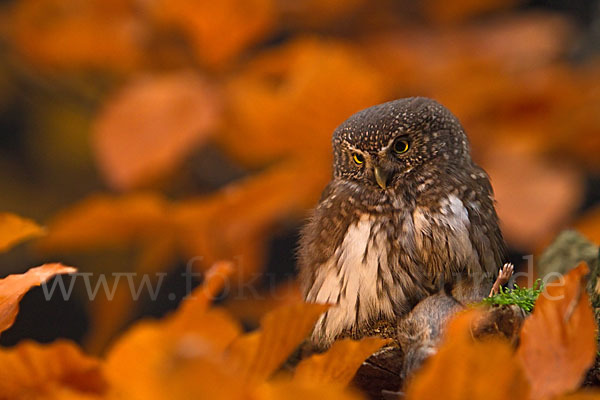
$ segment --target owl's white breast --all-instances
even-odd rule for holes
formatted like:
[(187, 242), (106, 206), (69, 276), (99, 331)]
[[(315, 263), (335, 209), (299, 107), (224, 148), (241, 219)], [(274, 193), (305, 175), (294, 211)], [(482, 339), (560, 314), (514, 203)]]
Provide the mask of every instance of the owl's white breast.
[(393, 286), (392, 269), (388, 263), (387, 244), (389, 239), (383, 230), (379, 229), (375, 216), (364, 215), (359, 221), (349, 227), (341, 245), (331, 259), (319, 268), (316, 277), (315, 282), (307, 296), (307, 300), (312, 302), (336, 304), (317, 323), (315, 330), (315, 335), (320, 337), (321, 341), (331, 341), (344, 330), (361, 325), (376, 317), (392, 318), (394, 314), (392, 300), (389, 296), (382, 296), (382, 285), (384, 280), (389, 287)]
[[(340, 246), (331, 258), (317, 269), (314, 282), (306, 297), (309, 302), (336, 304), (317, 322), (313, 335), (314, 340), (323, 343), (329, 343), (344, 331), (358, 328), (376, 319), (390, 319), (394, 317), (394, 303), (405, 301), (403, 290), (393, 278), (394, 271), (402, 267), (397, 259), (388, 257), (389, 242), (398, 238), (388, 237), (390, 230), (385, 228), (389, 221), (373, 215), (364, 214), (360, 219), (349, 227)], [(432, 224), (443, 226), (450, 229), (452, 233), (452, 241), (458, 244), (458, 252), (463, 253), (461, 257), (468, 258), (473, 251), (469, 241), (468, 230), (469, 220), (467, 211), (459, 198), (452, 195), (440, 202), (440, 213), (436, 219), (425, 218), (425, 210), (415, 209), (412, 215), (399, 213), (397, 218), (407, 218), (407, 221), (397, 221), (398, 226), (403, 226), (402, 235), (414, 235), (414, 242), (418, 248), (422, 245), (421, 241), (424, 236), (431, 234)]]

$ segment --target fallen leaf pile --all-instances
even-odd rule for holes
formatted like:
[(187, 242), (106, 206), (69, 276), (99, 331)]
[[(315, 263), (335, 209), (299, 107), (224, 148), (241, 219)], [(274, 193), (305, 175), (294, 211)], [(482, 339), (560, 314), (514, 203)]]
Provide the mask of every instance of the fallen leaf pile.
[[(0, 348), (0, 399), (93, 399), (102, 400), (125, 399), (290, 399), (311, 398), (334, 399), (362, 399), (363, 395), (348, 385), (364, 360), (391, 340), (373, 337), (357, 341), (346, 339), (336, 341), (328, 351), (302, 359), (295, 367), (281, 367), (310, 333), (318, 318), (330, 306), (295, 302), (275, 308), (262, 318), (259, 329), (245, 334), (237, 320), (223, 308), (212, 305), (214, 298), (223, 289), (234, 270), (234, 264), (218, 261), (207, 273), (203, 284), (191, 293), (175, 312), (159, 320), (138, 321), (111, 344), (102, 357), (87, 356), (74, 342), (61, 339), (45, 345), (25, 340), (12, 348)], [(577, 390), (596, 355), (597, 344), (595, 320), (585, 288), (585, 276), (589, 271), (584, 263), (566, 275), (562, 285), (551, 284), (536, 303), (534, 311), (522, 327), (518, 349), (514, 349), (506, 339), (494, 338), (474, 339), (471, 328), (482, 311), (477, 309), (461, 312), (451, 321), (439, 350), (406, 385), (406, 399), (438, 398), (455, 399), (524, 399), (599, 398), (600, 392), (579, 391), (572, 395), (565, 395)], [(0, 280), (0, 333), (11, 326), (18, 311), (18, 302), (32, 286), (42, 284), (56, 274), (73, 273), (76, 269), (58, 264), (46, 264), (19, 275), (12, 275)], [(15, 224), (11, 221), (0, 225), (1, 232)]]
[[(299, 365), (295, 374), (275, 374), (285, 361), (307, 336), (327, 306), (299, 302), (278, 308), (264, 317), (259, 330), (244, 334), (238, 321), (223, 309), (210, 306), (213, 300), (234, 271), (232, 263), (220, 262), (207, 272), (204, 284), (191, 293), (175, 313), (161, 320), (146, 320), (138, 322), (112, 344), (103, 358), (87, 357), (74, 342), (59, 340), (46, 346), (26, 340), (13, 348), (0, 349), (0, 399), (7, 399), (230, 399), (241, 398), (274, 399), (284, 395), (290, 398), (314, 397), (323, 398), (358, 399), (360, 395), (346, 387), (364, 359), (386, 343), (387, 339), (369, 338), (360, 341), (340, 340), (330, 352), (305, 359)], [(47, 264), (20, 275), (12, 275), (0, 281), (0, 333), (11, 326), (18, 311), (18, 303), (28, 289), (44, 282), (56, 274), (73, 273), (76, 269), (56, 264)]]

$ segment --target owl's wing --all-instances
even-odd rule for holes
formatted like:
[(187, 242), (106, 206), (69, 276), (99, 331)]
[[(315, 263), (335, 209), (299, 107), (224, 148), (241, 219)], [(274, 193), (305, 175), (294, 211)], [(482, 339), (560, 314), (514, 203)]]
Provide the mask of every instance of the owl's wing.
[(349, 206), (337, 190), (336, 181), (331, 181), (324, 190), (319, 203), (312, 213), (301, 231), (298, 253), (299, 277), (302, 292), (305, 296), (315, 279), (315, 272), (317, 268), (331, 258), (335, 250), (339, 246), (348, 227), (350, 220), (340, 218), (341, 208)]
[(506, 252), (506, 246), (500, 230), (498, 217), (494, 207), (495, 203), (492, 187), (487, 176), (483, 170), (479, 168), (480, 172), (475, 182), (477, 187), (477, 202), (467, 202), (466, 206), (469, 215), (470, 223), (469, 233), (471, 241), (479, 256), (479, 263), (482, 268), (484, 273), (494, 276), (503, 263)]

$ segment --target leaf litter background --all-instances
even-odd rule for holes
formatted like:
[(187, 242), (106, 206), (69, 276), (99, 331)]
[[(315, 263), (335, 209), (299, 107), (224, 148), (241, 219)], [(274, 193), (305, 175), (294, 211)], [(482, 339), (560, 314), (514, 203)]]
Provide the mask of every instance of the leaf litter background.
[[(12, 213), (0, 215), (1, 276), (25, 272), (29, 267), (58, 260), (95, 275), (138, 271), (156, 284), (160, 273), (167, 273), (156, 302), (144, 295), (134, 301), (126, 284), (118, 284), (112, 300), (102, 291), (89, 303), (83, 282), (76, 280), (73, 298), (45, 301), (40, 287), (25, 295), (18, 315), (17, 303), (30, 287), (70, 268), (46, 263), (41, 274), (25, 274), (17, 286), (10, 277), (0, 283), (0, 317), (2, 352), (0, 356), (0, 398), (181, 398), (290, 397), (356, 398), (361, 395), (344, 389), (362, 360), (384, 344), (381, 340), (340, 341), (325, 355), (304, 360), (293, 374), (273, 374), (301, 341), (323, 309), (301, 305), (294, 279), (294, 252), (298, 228), (330, 177), (330, 134), (336, 126), (356, 110), (388, 100), (415, 95), (431, 96), (450, 108), (463, 123), (472, 142), (474, 157), (491, 175), (504, 233), (518, 265), (523, 254), (539, 254), (562, 229), (574, 227), (600, 245), (600, 6), (597, 1), (410, 1), (162, 0), (7, 0), (0, 2), (0, 210)], [(573, 293), (564, 303), (542, 305), (526, 323), (516, 355), (504, 342), (472, 343), (467, 331), (475, 315), (465, 314), (453, 322), (444, 348), (408, 390), (408, 397), (425, 398), (441, 387), (445, 396), (548, 398), (576, 390), (594, 355), (593, 325), (577, 271), (564, 290)], [(205, 283), (172, 314), (188, 290), (181, 275), (188, 262), (199, 275), (194, 284)], [(488, 354), (494, 354), (502, 368), (493, 369)], [(209, 299), (218, 294), (218, 307), (211, 309)], [(461, 367), (445, 372), (459, 358)], [(213, 278), (203, 278), (210, 267)]]

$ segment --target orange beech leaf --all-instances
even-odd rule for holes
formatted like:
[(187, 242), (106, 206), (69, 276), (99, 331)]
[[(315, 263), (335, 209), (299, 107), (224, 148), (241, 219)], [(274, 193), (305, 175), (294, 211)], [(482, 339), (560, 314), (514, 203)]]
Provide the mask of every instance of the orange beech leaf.
[(371, 337), (356, 341), (349, 339), (343, 339), (335, 342), (329, 350), (322, 354), (313, 355), (309, 358), (302, 360), (295, 370), (294, 380), (301, 382), (308, 385), (323, 385), (334, 384), (347, 385), (352, 379), (364, 360), (391, 340), (374, 337)]
[(180, 306), (177, 312), (172, 319), (171, 323), (177, 326), (181, 329), (186, 329), (187, 324), (191, 321), (195, 321), (195, 317), (206, 312), (214, 299), (224, 287), (228, 285), (228, 280), (234, 271), (233, 263), (225, 261), (221, 261), (216, 263), (206, 272), (202, 286), (196, 289), (186, 297)]
[(206, 308), (212, 300), (218, 295), (220, 290), (225, 286), (229, 277), (233, 274), (234, 270), (232, 262), (222, 261), (217, 263), (208, 270), (205, 276), (205, 280), (202, 286), (202, 288), (199, 294), (201, 304), (203, 304)]
[[(185, 399), (191, 397), (217, 399), (240, 398), (241, 386), (219, 364), (223, 352), (241, 332), (240, 325), (221, 309), (207, 309), (207, 302), (222, 286), (226, 277), (231, 271), (230, 264), (222, 262), (212, 268), (203, 285), (190, 294), (175, 313), (160, 322), (154, 321), (140, 322), (121, 337), (109, 351), (106, 364), (106, 373), (114, 393), (117, 397), (131, 399)], [(130, 366), (135, 359), (135, 367)]]
[(119, 248), (129, 247), (133, 243), (138, 243), (148, 236), (153, 236), (165, 230), (167, 204), (165, 200), (158, 195), (146, 193), (147, 194), (134, 194), (123, 196), (93, 195), (72, 207), (57, 214), (48, 226), (48, 235), (39, 242), (41, 249), (47, 251), (78, 250), (90, 250), (114, 247)]
[(205, 64), (212, 67), (221, 67), (250, 45), (255, 43), (262, 38), (274, 27), (275, 17), (275, 2), (271, 0), (224, 0), (215, 2), (198, 0), (158, 0), (152, 9), (152, 14), (159, 23), (175, 26), (184, 32), (192, 44), (200, 60)]
[(105, 371), (112, 389), (120, 398), (133, 399), (163, 399), (167, 398), (184, 399), (192, 396), (185, 397), (185, 391), (197, 394), (198, 398), (239, 398), (239, 396), (227, 397), (240, 390), (228, 376), (227, 370), (218, 365), (219, 356), (222, 352), (240, 332), (239, 326), (224, 311), (213, 309), (202, 315), (190, 316), (194, 318), (186, 321), (177, 321), (177, 314), (172, 319), (162, 322), (142, 322), (137, 324), (122, 336), (109, 351), (106, 362)]
[(309, 334), (320, 315), (328, 309), (329, 305), (301, 303), (283, 306), (267, 314), (262, 320), (260, 329), (237, 339), (232, 345), (228, 353), (228, 361), (238, 373), (241, 379), (251, 384), (257, 384), (265, 381), (289, 356), (292, 352)]
[(257, 399), (262, 400), (303, 400), (307, 399), (316, 400), (358, 400), (366, 398), (363, 395), (354, 390), (337, 385), (331, 385), (307, 386), (291, 381), (280, 380), (275, 382), (259, 386), (254, 392)]
[(89, 399), (100, 398), (107, 391), (107, 383), (102, 373), (100, 360), (85, 356), (76, 345), (70, 341), (60, 340), (49, 344), (40, 344), (29, 341), (24, 341), (12, 348), (0, 349), (0, 399), (9, 399), (13, 400), (22, 399)]
[(256, 325), (265, 314), (285, 304), (301, 303), (303, 299), (297, 280), (279, 284), (280, 285), (265, 291), (259, 291), (257, 297), (245, 298), (240, 298), (236, 297), (226, 300), (224, 306), (232, 316), (236, 318), (252, 325)]
[(52, 264), (45, 264), (38, 267), (32, 268), (23, 274), (10, 275), (0, 280), (0, 333), (12, 326), (19, 309), (19, 302), (29, 289), (35, 286), (39, 286), (57, 274), (65, 274), (77, 272), (75, 268), (62, 265), (57, 262)]
[(22, 218), (16, 215), (8, 213), (0, 213), (0, 252), (5, 251), (9, 249), (16, 244), (27, 239), (40, 236), (44, 234), (44, 229), (42, 228), (33, 221), (28, 219)]
[(532, 387), (532, 399), (545, 399), (574, 390), (579, 386), (596, 355), (596, 326), (593, 313), (585, 286), (585, 276), (590, 272), (584, 262), (564, 276), (564, 282), (547, 283), (546, 289), (536, 301), (533, 313), (524, 323), (520, 337), (520, 345), (517, 353)]
[(136, 13), (134, 1), (94, 0), (24, 0), (16, 3), (9, 20), (13, 42), (21, 53), (33, 63), (41, 67), (71, 69), (92, 68), (104, 68), (124, 72), (130, 70), (140, 62), (141, 46), (146, 34)]
[(220, 101), (215, 91), (202, 77), (191, 71), (182, 71), (168, 75), (139, 77), (127, 85), (114, 97), (108, 100), (103, 111), (97, 118), (94, 130), (93, 145), (100, 169), (109, 184), (117, 189), (131, 189), (158, 179), (173, 171), (186, 156), (198, 146), (202, 145), (213, 131), (219, 119)]
[(480, 399), (484, 400), (505, 399), (528, 399), (529, 393), (529, 386), (519, 363), (510, 344), (506, 341), (498, 339), (475, 340), (472, 335), (471, 328), (476, 320), (481, 317), (481, 312), (477, 310), (471, 310), (459, 314), (450, 321), (444, 339), (437, 353), (428, 360), (409, 384), (406, 393), (406, 399)]

